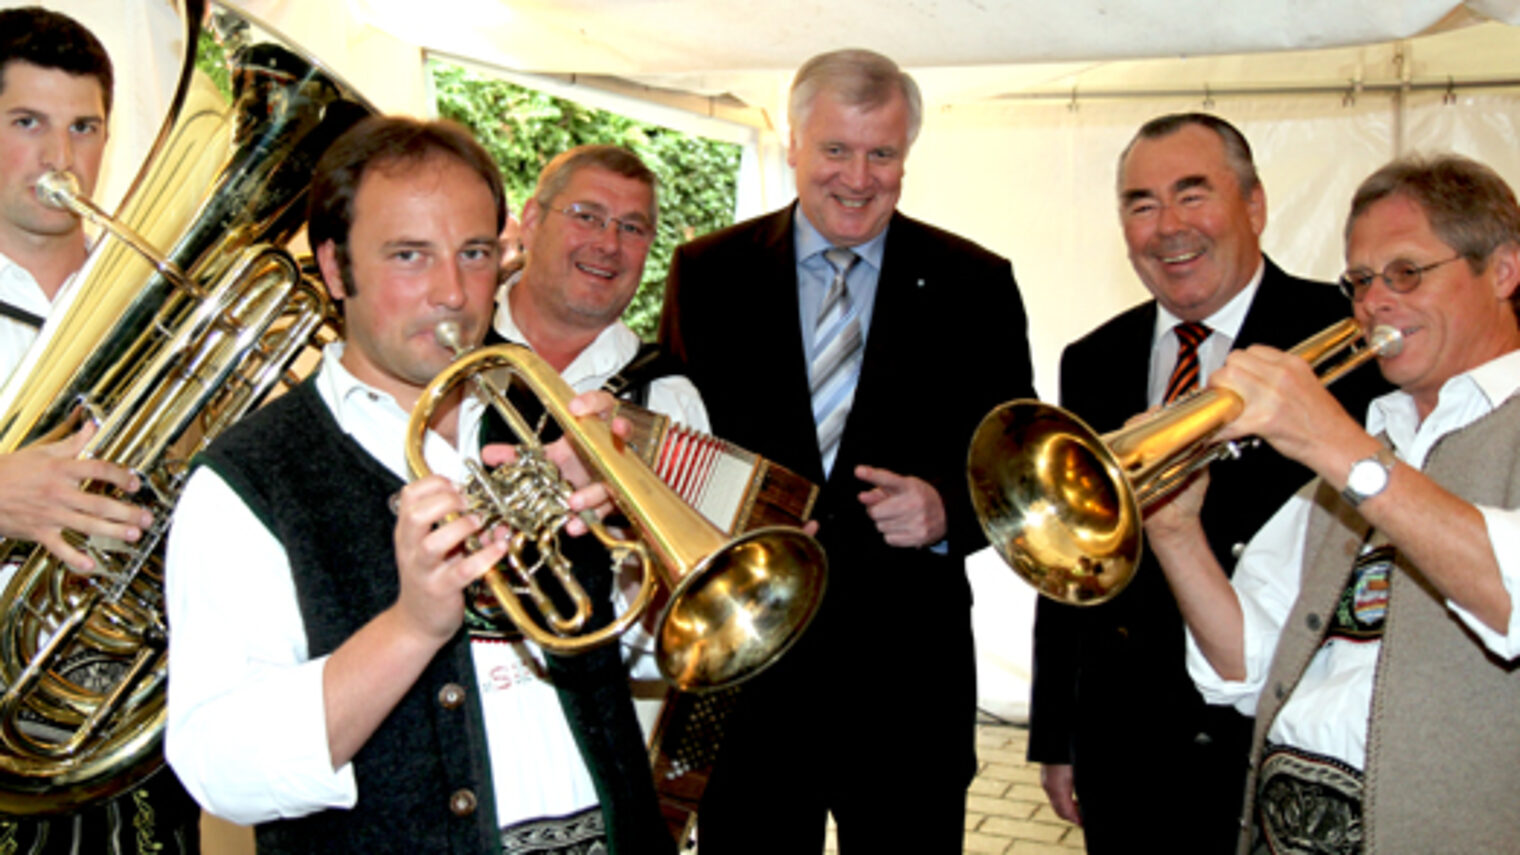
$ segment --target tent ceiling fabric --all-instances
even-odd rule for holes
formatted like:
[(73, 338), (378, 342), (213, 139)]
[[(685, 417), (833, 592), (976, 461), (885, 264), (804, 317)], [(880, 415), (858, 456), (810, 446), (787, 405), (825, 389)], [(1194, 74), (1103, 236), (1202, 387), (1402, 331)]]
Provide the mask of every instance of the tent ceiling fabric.
[(1485, 19), (1520, 22), (1517, 0), (1278, 0), (1163, 0), (1156, 2), (1085, 0), (1051, 3), (1028, 0), (785, 0), (769, 4), (723, 0), (454, 0), (419, 11), (413, 0), (349, 0), (354, 14), (376, 27), (429, 48), (481, 59), (480, 48), (490, 44), (498, 64), (523, 71), (600, 73), (624, 76), (722, 70), (791, 70), (807, 56), (848, 44), (864, 45), (888, 54), (907, 68), (1170, 57), (1308, 49), (1365, 44), (1400, 39)]
[[(759, 5), (731, 0), (457, 0), (431, 5), (423, 15), (412, 0), (346, 0), (351, 19), (421, 48), (520, 72), (617, 76), (648, 86), (707, 96), (730, 95), (767, 113), (772, 129), (784, 125), (784, 95), (795, 67), (812, 54), (846, 45), (862, 45), (881, 51), (913, 71), (931, 108), (1011, 97), (1120, 94), (1136, 91), (1222, 91), (1389, 84), (1405, 81), (1490, 78), (1496, 68), (1514, 68), (1520, 40), (1519, 0), (1288, 0), (1266, 4), (1255, 0), (1073, 0), (1055, 4), (1023, 0), (789, 0)], [(280, 6), (283, 0), (251, 0), (250, 6)]]

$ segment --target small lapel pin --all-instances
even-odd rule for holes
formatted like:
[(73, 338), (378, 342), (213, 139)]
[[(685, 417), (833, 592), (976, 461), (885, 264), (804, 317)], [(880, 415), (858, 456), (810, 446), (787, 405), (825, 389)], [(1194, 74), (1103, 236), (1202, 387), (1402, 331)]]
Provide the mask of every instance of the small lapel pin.
[(916, 283), (918, 288), (923, 288), (925, 285), (925, 279), (919, 278)]

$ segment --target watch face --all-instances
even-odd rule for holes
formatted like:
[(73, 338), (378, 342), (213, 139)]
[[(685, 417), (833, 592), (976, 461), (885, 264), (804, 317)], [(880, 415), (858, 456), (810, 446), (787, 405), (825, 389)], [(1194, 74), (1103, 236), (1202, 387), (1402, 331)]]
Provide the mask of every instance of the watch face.
[(1388, 471), (1380, 462), (1374, 459), (1364, 459), (1355, 463), (1350, 471), (1347, 484), (1348, 488), (1364, 496), (1371, 496), (1381, 491), (1388, 481)]

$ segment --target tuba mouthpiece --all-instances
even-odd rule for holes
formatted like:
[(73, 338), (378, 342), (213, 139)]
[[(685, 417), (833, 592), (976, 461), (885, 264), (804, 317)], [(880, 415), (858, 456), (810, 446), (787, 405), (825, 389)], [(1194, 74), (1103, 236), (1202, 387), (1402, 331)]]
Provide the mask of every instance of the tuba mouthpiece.
[(39, 178), (34, 188), (35, 194), (40, 202), (50, 207), (65, 210), (70, 210), (69, 202), (79, 196), (79, 188), (77, 178), (70, 172), (62, 170), (54, 170), (46, 173)]

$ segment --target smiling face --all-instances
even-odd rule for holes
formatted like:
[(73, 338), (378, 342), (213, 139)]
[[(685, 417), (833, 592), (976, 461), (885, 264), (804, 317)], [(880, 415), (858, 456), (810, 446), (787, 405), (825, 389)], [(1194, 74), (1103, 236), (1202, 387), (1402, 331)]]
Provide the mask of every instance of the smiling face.
[[(649, 239), (632, 237), (616, 222), (608, 222), (598, 230), (580, 217), (563, 213), (574, 205), (576, 210), (643, 226), (650, 236), (654, 230), (653, 191), (650, 185), (593, 164), (576, 169), (563, 189), (545, 205), (534, 199), (525, 204), (521, 233), (527, 259), (522, 281), (511, 292), (514, 309), (527, 324), (541, 317), (562, 328), (597, 332), (618, 319), (638, 288), (650, 246)], [(523, 300), (531, 304), (524, 313), (518, 310)]]
[(833, 246), (855, 247), (872, 239), (884, 231), (899, 199), (908, 148), (909, 109), (905, 98), (898, 92), (878, 107), (865, 107), (843, 104), (826, 90), (818, 93), (801, 127), (793, 130), (788, 162), (795, 170), (799, 203), (806, 218)]
[[(1413, 396), (1421, 418), (1434, 409), (1443, 383), (1520, 345), (1520, 334), (1509, 299), (1520, 279), (1520, 253), (1514, 246), (1502, 246), (1491, 255), (1482, 273), (1475, 273), (1464, 259), (1423, 272), (1418, 286), (1405, 294), (1395, 293), (1378, 277), (1354, 306), (1356, 318), (1367, 330), (1380, 323), (1393, 326), (1405, 334), (1403, 348), (1396, 356), (1379, 359), (1385, 378)], [(1352, 223), (1347, 246), (1348, 270), (1383, 271), (1390, 262), (1405, 260), (1421, 266), (1452, 257), (1456, 251), (1435, 234), (1422, 207), (1405, 195), (1392, 195), (1372, 204)]]
[(0, 92), (0, 250), (13, 257), (21, 253), (20, 247), (63, 237), (73, 238), (81, 234), (77, 216), (42, 204), (35, 195), (36, 180), (50, 170), (72, 171), (83, 194), (93, 194), (106, 141), (106, 120), (103, 93), (99, 82), (94, 76), (73, 74), (15, 59), (3, 67), (4, 85)]
[(1121, 221), (1132, 265), (1151, 293), (1172, 313), (1185, 320), (1200, 322), (1224, 306), (1247, 285), (1262, 261), (1258, 239), (1266, 221), (1265, 195), (1259, 185), (1243, 196), (1237, 176), (1227, 161), (1223, 142), (1214, 131), (1197, 125), (1187, 125), (1159, 139), (1137, 139), (1124, 161), (1119, 184)]
[(346, 347), (341, 361), (356, 378), (392, 394), (403, 408), (410, 408), (422, 389), (454, 356), (434, 340), (434, 327), (445, 319), (458, 322), (465, 345), (479, 344), (488, 328), (493, 306), (499, 251), (495, 200), (483, 178), (452, 156), (435, 154), (422, 161), (397, 161), (373, 164), (365, 170), (354, 199), (354, 218), (347, 237), (354, 293), (344, 292), (333, 242), (324, 242), (316, 253), (332, 296), (343, 300)]

